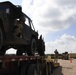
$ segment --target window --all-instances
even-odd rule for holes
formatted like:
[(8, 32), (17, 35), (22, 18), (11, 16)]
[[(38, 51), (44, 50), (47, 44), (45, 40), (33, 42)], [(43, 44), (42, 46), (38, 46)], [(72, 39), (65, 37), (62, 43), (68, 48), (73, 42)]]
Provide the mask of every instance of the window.
[(26, 16), (25, 20), (25, 24), (29, 26), (30, 26), (29, 21), (29, 20)]
[(31, 26), (32, 30), (35, 30), (34, 26), (31, 20)]

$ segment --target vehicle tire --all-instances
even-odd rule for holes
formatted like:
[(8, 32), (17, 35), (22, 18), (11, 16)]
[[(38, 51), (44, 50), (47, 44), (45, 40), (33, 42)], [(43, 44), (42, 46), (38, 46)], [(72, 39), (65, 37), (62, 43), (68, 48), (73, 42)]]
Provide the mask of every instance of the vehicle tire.
[(34, 57), (35, 54), (37, 45), (36, 44), (36, 40), (33, 38), (31, 42), (31, 44), (32, 45), (28, 46), (27, 54), (29, 55), (33, 55)]
[(5, 53), (7, 49), (7, 47), (3, 46), (2, 46), (0, 50), (0, 55), (5, 55)]
[(37, 69), (38, 75), (46, 75), (42, 73), (46, 72), (43, 70), (43, 65), (39, 63), (37, 66)]
[(48, 67), (48, 75), (51, 75), (51, 69), (52, 71), (51, 65), (49, 62)]
[(38, 53), (40, 56), (44, 56), (45, 55), (44, 51), (45, 53), (45, 47), (43, 47), (39, 46), (38, 49)]
[(41, 50), (38, 50), (38, 54), (41, 56), (44, 56), (45, 54), (43, 49), (39, 49)]
[(44, 56), (45, 55), (44, 51), (45, 53), (45, 45), (42, 43), (44, 42), (39, 40), (38, 46), (37, 49), (38, 53), (40, 56)]
[(4, 55), (5, 53), (5, 47), (2, 47), (3, 39), (3, 34), (1, 28), (0, 29), (0, 55)]
[(0, 49), (1, 49), (3, 41), (3, 36), (1, 28), (0, 29)]
[(38, 75), (38, 72), (35, 64), (31, 64), (28, 68), (27, 75)]
[(27, 75), (28, 64), (24, 64), (26, 65), (23, 65), (19, 68), (22, 68), (20, 70), (20, 74), (17, 75)]
[(23, 52), (21, 50), (17, 50), (16, 54), (17, 56), (21, 56)]
[(51, 75), (53, 72), (53, 64), (52, 63), (48, 63), (48, 75)]

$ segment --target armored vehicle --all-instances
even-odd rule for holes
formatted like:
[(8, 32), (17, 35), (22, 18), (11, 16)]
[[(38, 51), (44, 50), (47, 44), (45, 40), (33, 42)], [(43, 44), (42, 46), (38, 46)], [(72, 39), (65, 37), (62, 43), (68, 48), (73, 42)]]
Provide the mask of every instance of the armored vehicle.
[(67, 60), (69, 59), (69, 55), (68, 52), (64, 52), (63, 54), (62, 52), (62, 59)]
[(17, 5), (17, 6), (8, 1), (4, 1), (6, 2), (1, 2), (0, 5), (0, 55), (4, 55), (5, 51), (10, 48), (13, 47), (11, 48), (17, 49), (17, 55), (21, 55), (23, 52), (27, 52), (28, 55), (34, 55), (36, 50), (37, 50), (38, 35), (38, 32), (36, 32), (31, 19), (25, 14), (22, 12), (22, 10), (21, 6)]

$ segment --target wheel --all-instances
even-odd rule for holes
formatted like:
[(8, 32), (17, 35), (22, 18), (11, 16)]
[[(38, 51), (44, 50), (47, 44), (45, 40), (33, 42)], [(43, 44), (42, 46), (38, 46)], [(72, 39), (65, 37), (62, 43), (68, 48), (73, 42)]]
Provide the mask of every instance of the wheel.
[(45, 54), (43, 49), (39, 49), (41, 50), (38, 50), (38, 54), (41, 56), (44, 56)]
[(3, 36), (1, 28), (0, 29), (0, 49), (1, 49), (3, 41)]
[(31, 64), (28, 68), (27, 75), (38, 75), (37, 69), (35, 64)]
[(44, 51), (45, 53), (45, 45), (44, 41), (39, 39), (38, 42), (37, 50), (39, 55), (42, 56), (46, 55), (45, 54)]
[(17, 75), (27, 75), (27, 72), (28, 64), (24, 64), (26, 65), (22, 65), (20, 70), (20, 74)]
[(43, 65), (39, 63), (37, 65), (37, 69), (38, 75), (46, 75), (42, 73), (45, 71), (43, 69)]
[(6, 50), (5, 49), (7, 48), (3, 47), (2, 46), (3, 40), (3, 36), (1, 28), (0, 29), (0, 55), (4, 55)]
[(31, 42), (31, 44), (32, 45), (28, 46), (27, 54), (30, 55), (35, 55), (36, 49), (37, 44), (36, 46), (36, 40), (33, 38)]
[(53, 63), (48, 63), (48, 75), (52, 75), (50, 74), (53, 73)]
[(17, 56), (21, 56), (23, 52), (21, 50), (17, 50), (16, 54)]
[(44, 51), (45, 53), (45, 49), (42, 45), (42, 48), (41, 46), (37, 47), (40, 49), (38, 49), (38, 53), (40, 56), (44, 56), (45, 55)]
[(51, 67), (51, 64), (49, 62), (48, 67), (48, 75), (51, 75), (51, 69), (52, 71)]
[(7, 49), (5, 46), (2, 46), (0, 50), (0, 55), (5, 55), (5, 53)]

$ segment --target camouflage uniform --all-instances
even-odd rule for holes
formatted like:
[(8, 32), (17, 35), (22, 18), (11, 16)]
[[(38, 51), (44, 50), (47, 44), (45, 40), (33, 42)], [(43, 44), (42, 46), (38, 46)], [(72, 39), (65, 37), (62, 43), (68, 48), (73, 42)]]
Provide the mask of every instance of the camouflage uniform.
[(19, 37), (22, 38), (23, 26), (24, 22), (25, 23), (24, 19), (21, 18), (20, 20), (16, 20), (15, 25), (14, 35), (15, 37)]
[(57, 62), (58, 60), (58, 54), (59, 54), (57, 50), (57, 48), (54, 52), (55, 54), (54, 58), (54, 62)]

